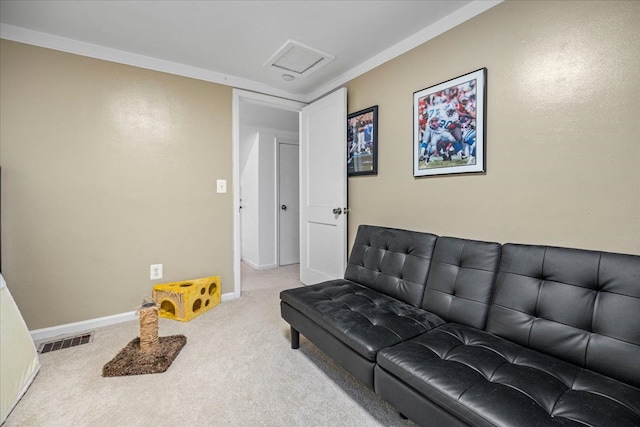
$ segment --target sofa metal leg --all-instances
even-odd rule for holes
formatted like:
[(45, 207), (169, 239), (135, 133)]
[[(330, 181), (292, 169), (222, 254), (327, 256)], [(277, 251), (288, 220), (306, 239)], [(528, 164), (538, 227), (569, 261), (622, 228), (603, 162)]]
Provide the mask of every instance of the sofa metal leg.
[(299, 347), (299, 339), (300, 335), (299, 331), (298, 331), (292, 327), (290, 327), (291, 335), (291, 348), (294, 349), (298, 349)]

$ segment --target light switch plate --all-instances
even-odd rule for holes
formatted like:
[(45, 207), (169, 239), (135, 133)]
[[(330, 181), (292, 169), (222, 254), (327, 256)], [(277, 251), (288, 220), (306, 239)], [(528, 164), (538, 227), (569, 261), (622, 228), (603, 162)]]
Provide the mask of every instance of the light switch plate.
[(218, 179), (217, 182), (217, 193), (226, 193), (227, 191), (227, 181), (224, 179)]

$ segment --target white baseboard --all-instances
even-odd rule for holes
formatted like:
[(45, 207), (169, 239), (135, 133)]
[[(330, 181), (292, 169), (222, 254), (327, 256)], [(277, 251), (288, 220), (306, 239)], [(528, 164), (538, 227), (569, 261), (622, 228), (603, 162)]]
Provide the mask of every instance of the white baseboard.
[(235, 299), (235, 293), (233, 292), (229, 292), (231, 293), (222, 294), (221, 297), (221, 302), (229, 301), (230, 300)]
[[(97, 328), (139, 319), (134, 311), (124, 313), (72, 323), (65, 324), (52, 327), (45, 328), (29, 331), (34, 342), (40, 341), (59, 336), (74, 334), (81, 332), (85, 332)], [(228, 301), (235, 298), (235, 294), (232, 292), (221, 295), (221, 301)]]
[(256, 270), (261, 270), (277, 268), (279, 266), (276, 264), (257, 264), (251, 261), (246, 259), (242, 259), (242, 261), (251, 267)]
[(244, 259), (240, 260), (245, 263), (254, 269), (259, 269), (259, 265), (255, 263), (250, 260), (242, 258)]
[(71, 323), (40, 329), (30, 331), (31, 336), (34, 341), (38, 341), (58, 336), (85, 332), (95, 328), (138, 319), (135, 311), (128, 312), (109, 316)]

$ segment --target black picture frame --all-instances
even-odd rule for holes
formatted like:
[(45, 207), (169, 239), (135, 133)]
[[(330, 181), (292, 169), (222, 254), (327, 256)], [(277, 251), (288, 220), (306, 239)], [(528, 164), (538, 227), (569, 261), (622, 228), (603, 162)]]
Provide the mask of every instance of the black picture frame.
[(486, 118), (486, 82), (487, 68), (477, 70), (413, 93), (413, 115), (414, 129), (413, 152), (413, 172), (415, 177), (465, 173), (486, 173), (486, 145), (485, 140)]
[(376, 105), (348, 115), (347, 120), (347, 172), (348, 176), (372, 175), (377, 175), (378, 171), (378, 106)]

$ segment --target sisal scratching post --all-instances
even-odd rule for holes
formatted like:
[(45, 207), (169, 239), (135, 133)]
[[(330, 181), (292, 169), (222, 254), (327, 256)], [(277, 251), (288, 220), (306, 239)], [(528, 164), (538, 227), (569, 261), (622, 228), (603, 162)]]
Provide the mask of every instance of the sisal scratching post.
[(186, 343), (186, 338), (183, 334), (166, 337), (159, 337), (158, 314), (158, 305), (153, 302), (144, 304), (138, 311), (140, 319), (140, 337), (134, 339), (125, 346), (111, 361), (104, 365), (102, 375), (106, 377), (161, 373), (166, 371), (177, 356)]
[(159, 340), (158, 335), (158, 306), (154, 303), (148, 303), (143, 305), (139, 311), (140, 317), (140, 351), (143, 353), (148, 353), (157, 349)]

